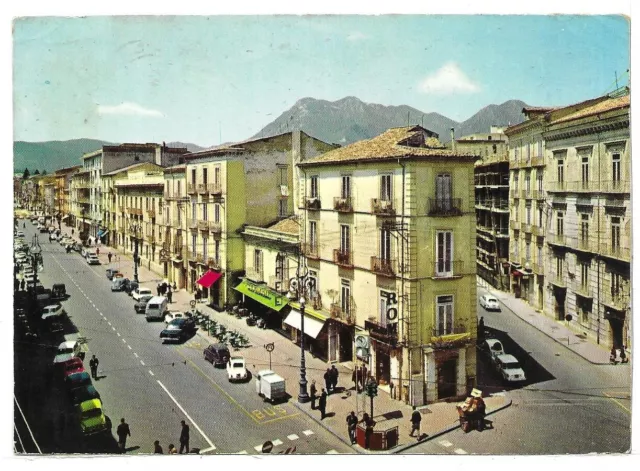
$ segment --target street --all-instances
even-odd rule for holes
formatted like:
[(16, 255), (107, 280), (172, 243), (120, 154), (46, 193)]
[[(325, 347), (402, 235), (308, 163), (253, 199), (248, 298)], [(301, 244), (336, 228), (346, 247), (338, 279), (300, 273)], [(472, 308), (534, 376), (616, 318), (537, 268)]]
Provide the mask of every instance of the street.
[[(135, 315), (132, 299), (124, 293), (112, 293), (103, 265), (89, 266), (79, 254), (66, 252), (57, 242), (49, 243), (47, 237), (40, 237), (44, 260), (44, 269), (38, 276), (46, 287), (55, 283), (65, 283), (69, 298), (62, 304), (81, 336), (86, 336), (89, 350), (85, 364), (93, 353), (99, 358), (98, 380), (93, 382), (102, 397), (106, 414), (113, 424), (112, 433), (123, 417), (130, 426), (132, 432), (126, 444), (128, 453), (152, 453), (154, 440), (159, 440), (166, 451), (170, 443), (179, 446), (180, 421), (184, 419), (190, 426), (190, 448), (199, 448), (202, 453), (258, 453), (262, 444), (270, 439), (274, 445), (274, 454), (295, 446), (298, 453), (350, 453), (350, 448), (309, 419), (291, 404), (268, 405), (256, 395), (254, 381), (238, 384), (228, 383), (225, 369), (214, 369), (211, 364), (203, 360), (202, 350), (206, 344), (199, 342), (197, 335), (182, 345), (165, 345), (158, 337), (165, 323), (148, 323), (143, 315)], [(82, 447), (76, 442), (60, 444), (59, 450), (65, 452), (111, 452), (114, 441), (101, 441)], [(29, 223), (26, 236), (29, 241), (34, 230)], [(50, 365), (51, 358), (43, 357)]]

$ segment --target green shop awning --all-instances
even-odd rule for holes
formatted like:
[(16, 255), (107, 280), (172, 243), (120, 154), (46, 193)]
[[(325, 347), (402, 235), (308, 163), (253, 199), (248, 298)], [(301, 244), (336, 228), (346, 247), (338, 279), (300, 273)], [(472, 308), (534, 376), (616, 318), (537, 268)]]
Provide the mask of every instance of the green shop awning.
[(285, 297), (273, 291), (263, 284), (257, 284), (245, 279), (239, 285), (234, 288), (237, 291), (262, 304), (278, 312), (288, 304), (288, 299)]

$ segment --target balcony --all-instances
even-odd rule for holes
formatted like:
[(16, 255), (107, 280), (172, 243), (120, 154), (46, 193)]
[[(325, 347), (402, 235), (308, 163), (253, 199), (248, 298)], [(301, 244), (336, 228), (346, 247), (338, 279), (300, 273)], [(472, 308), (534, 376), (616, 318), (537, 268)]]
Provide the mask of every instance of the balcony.
[(279, 293), (284, 293), (288, 292), (289, 288), (289, 283), (288, 274), (279, 277), (274, 275), (269, 277), (268, 286), (275, 291)]
[(547, 241), (550, 245), (563, 246), (568, 246), (568, 242), (567, 237), (563, 234), (551, 234), (547, 236)]
[(521, 228), (521, 223), (518, 221), (511, 220), (509, 223), (510, 228), (513, 230), (520, 230)]
[(77, 200), (76, 200), (78, 204), (82, 204), (86, 205), (90, 204), (90, 199), (88, 198), (77, 198)]
[(355, 316), (354, 316), (349, 312), (343, 310), (340, 304), (336, 303), (332, 303), (330, 306), (330, 314), (331, 318), (340, 320), (348, 324), (354, 324), (355, 320)]
[(305, 200), (305, 207), (307, 210), (311, 210), (316, 211), (321, 209), (321, 202), (319, 198), (317, 197), (307, 197)]
[(616, 180), (611, 181), (604, 181), (600, 182), (600, 188), (602, 192), (611, 193), (630, 193), (631, 183), (630, 181)]
[(431, 216), (458, 216), (462, 215), (462, 198), (429, 198), (428, 215)]
[(336, 264), (345, 268), (352, 268), (353, 264), (352, 260), (353, 252), (350, 251), (346, 251), (338, 249), (334, 249), (333, 254), (333, 262)]
[(449, 325), (449, 326), (443, 325), (445, 326), (440, 326), (436, 328), (432, 329), (432, 337), (441, 337), (445, 336), (469, 333), (470, 329), (466, 326), (462, 325), (454, 326)]
[(521, 230), (526, 233), (532, 233), (532, 226), (531, 224), (527, 224), (523, 223), (522, 225), (521, 223)]
[(147, 212), (148, 217), (151, 218), (155, 218), (156, 216), (156, 211), (153, 209), (148, 209)]
[(601, 292), (601, 302), (606, 305), (616, 310), (621, 311), (625, 311), (629, 306), (629, 296), (624, 296), (623, 294), (614, 292), (613, 293), (609, 290), (606, 289)]
[(495, 229), (494, 233), (496, 237), (505, 237), (503, 238), (509, 237), (509, 231), (508, 227), (499, 227)]
[(561, 288), (566, 289), (567, 287), (566, 279), (564, 277), (564, 273), (562, 272), (558, 274), (558, 273), (555, 272), (551, 274), (550, 279), (551, 284), (555, 285), (557, 287)]
[(206, 184), (198, 184), (197, 187), (197, 193), (201, 195), (205, 195), (208, 194), (208, 185)]
[(509, 168), (512, 169), (516, 169), (520, 168), (521, 164), (521, 163), (519, 159), (514, 159), (509, 161)]
[(433, 262), (432, 268), (432, 272), (430, 274), (431, 278), (450, 278), (459, 277), (463, 275), (464, 261), (443, 261)]
[(197, 230), (198, 228), (198, 221), (194, 220), (190, 220), (188, 223), (188, 228), (191, 230)]
[(207, 263), (208, 267), (214, 270), (218, 270), (218, 271), (222, 269), (221, 265), (220, 260), (219, 258), (208, 258)]
[(521, 198), (530, 199), (532, 199), (533, 195), (533, 193), (531, 189), (525, 189), (521, 190)]
[(536, 200), (544, 200), (545, 198), (545, 192), (542, 190), (533, 190), (532, 193), (532, 198)]
[(143, 214), (143, 210), (140, 208), (136, 208), (130, 207), (126, 209), (129, 213), (130, 214), (136, 216), (142, 216)]
[(398, 336), (397, 331), (397, 323), (390, 323), (385, 326), (373, 319), (369, 319), (364, 321), (364, 326), (365, 330), (369, 331), (371, 338), (378, 340), (384, 343), (394, 345), (397, 341)]
[(334, 197), (334, 210), (341, 212), (348, 213), (353, 212), (352, 197), (341, 198), (343, 197)]
[(221, 223), (219, 222), (209, 221), (208, 225), (208, 229), (211, 233), (216, 234), (221, 234), (222, 230)]
[(591, 294), (591, 290), (590, 286), (586, 285), (587, 286), (578, 285), (574, 291), (575, 293), (576, 294), (584, 298), (591, 298), (594, 296)]
[(120, 223), (117, 225), (118, 231), (123, 232), (127, 231), (126, 230), (126, 227), (124, 223)]
[(394, 277), (396, 272), (395, 265), (396, 267), (396, 261), (391, 259), (376, 257), (371, 257), (371, 271), (379, 275), (385, 276)]
[(215, 183), (211, 184), (207, 184), (207, 190), (209, 194), (214, 196), (218, 196), (222, 195), (222, 185), (219, 183)]
[(197, 221), (197, 226), (198, 230), (203, 231), (209, 231), (209, 222), (205, 220), (204, 221), (200, 220), (201, 221)]
[(187, 194), (194, 195), (192, 194), (196, 194), (196, 185), (192, 183), (191, 184), (187, 184)]
[(608, 244), (601, 244), (599, 253), (603, 256), (610, 258), (627, 262), (630, 262), (631, 258), (631, 252), (629, 248), (622, 247), (618, 245), (616, 247), (610, 243)]
[(372, 213), (381, 216), (395, 216), (395, 209), (392, 200), (384, 200), (375, 198), (371, 200), (371, 209)]
[(264, 281), (263, 275), (263, 271), (260, 267), (260, 269), (256, 269), (253, 267), (248, 267), (245, 271), (245, 277), (252, 281), (260, 283)]
[(586, 238), (578, 238), (575, 247), (578, 250), (585, 252), (590, 252), (594, 253), (597, 252), (597, 245), (585, 237)]
[(313, 244), (309, 243), (302, 243), (301, 245), (301, 249), (302, 253), (307, 257), (305, 258), (317, 260), (320, 258), (319, 255), (319, 250), (318, 245), (317, 243)]
[(541, 227), (536, 225), (532, 225), (531, 227), (531, 231), (532, 235), (537, 237), (540, 236), (544, 236), (544, 231)]
[(531, 264), (531, 267), (534, 273), (538, 275), (544, 275), (544, 265), (536, 262)]
[(531, 158), (531, 166), (534, 167), (544, 166), (545, 165), (544, 156), (540, 155), (542, 156), (535, 156)]
[(552, 192), (563, 192), (567, 191), (567, 182), (563, 181), (553, 181), (547, 183), (547, 191)]

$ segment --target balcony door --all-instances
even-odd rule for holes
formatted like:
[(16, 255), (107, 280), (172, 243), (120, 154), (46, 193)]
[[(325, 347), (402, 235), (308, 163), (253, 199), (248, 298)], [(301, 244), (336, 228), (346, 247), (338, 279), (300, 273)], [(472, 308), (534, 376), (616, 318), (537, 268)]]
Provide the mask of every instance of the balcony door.
[(438, 231), (436, 234), (437, 241), (436, 242), (436, 276), (453, 276), (453, 265), (452, 261), (453, 255), (453, 232), (449, 231)]
[(452, 180), (450, 174), (439, 174), (436, 178), (436, 202), (438, 210), (450, 210), (452, 205)]
[(445, 296), (438, 296), (436, 299), (436, 334), (437, 336), (453, 334), (453, 296), (449, 295)]
[(347, 225), (341, 225), (340, 253), (345, 254), (350, 253), (350, 227)]

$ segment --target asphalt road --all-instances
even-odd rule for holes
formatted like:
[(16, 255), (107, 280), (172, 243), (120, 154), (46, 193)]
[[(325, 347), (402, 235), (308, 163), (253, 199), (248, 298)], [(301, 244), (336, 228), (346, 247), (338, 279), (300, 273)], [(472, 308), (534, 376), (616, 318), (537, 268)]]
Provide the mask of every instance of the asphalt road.
[[(202, 453), (258, 453), (257, 449), (268, 439), (275, 444), (273, 454), (295, 445), (297, 453), (351, 453), (352, 449), (303, 414), (292, 404), (269, 405), (256, 395), (254, 382), (229, 384), (225, 369), (216, 369), (202, 358), (202, 350), (205, 344), (196, 336), (183, 345), (163, 345), (158, 336), (165, 323), (148, 323), (143, 315), (135, 314), (132, 298), (123, 293), (112, 293), (103, 265), (89, 266), (77, 252), (67, 253), (57, 242), (49, 243), (45, 233), (40, 235), (40, 243), (43, 249), (44, 269), (39, 275), (44, 287), (50, 287), (54, 282), (65, 283), (69, 298), (62, 304), (80, 334), (88, 339), (87, 363), (92, 354), (96, 354), (100, 362), (98, 373), (99, 380), (93, 382), (103, 399), (105, 411), (113, 423), (113, 431), (123, 417), (130, 426), (132, 435), (127, 439), (127, 453), (152, 453), (154, 440), (159, 440), (166, 452), (169, 442), (179, 446), (180, 421), (184, 419), (190, 426), (190, 447), (200, 448)], [(115, 439), (110, 437), (86, 444), (71, 438), (57, 449), (66, 452), (114, 452)], [(27, 222), (27, 241), (34, 232), (33, 226)], [(63, 404), (57, 404), (56, 415), (65, 410)]]
[[(478, 306), (478, 316), (484, 316), (485, 325), (502, 332), (506, 337), (505, 348), (507, 353), (517, 352), (516, 356), (524, 366), (528, 381), (523, 387), (507, 391), (514, 401), (512, 406), (488, 418), (493, 419), (495, 428), (481, 432), (475, 431), (465, 434), (459, 429), (414, 448), (409, 452), (436, 454), (565, 454), (626, 452), (630, 447), (630, 378), (631, 370), (629, 365), (594, 365), (562, 346), (519, 318), (503, 305), (500, 312), (488, 312)], [(478, 380), (481, 388), (496, 391), (504, 388), (485, 361), (480, 361), (478, 368)], [(486, 292), (478, 288), (478, 298)]]

